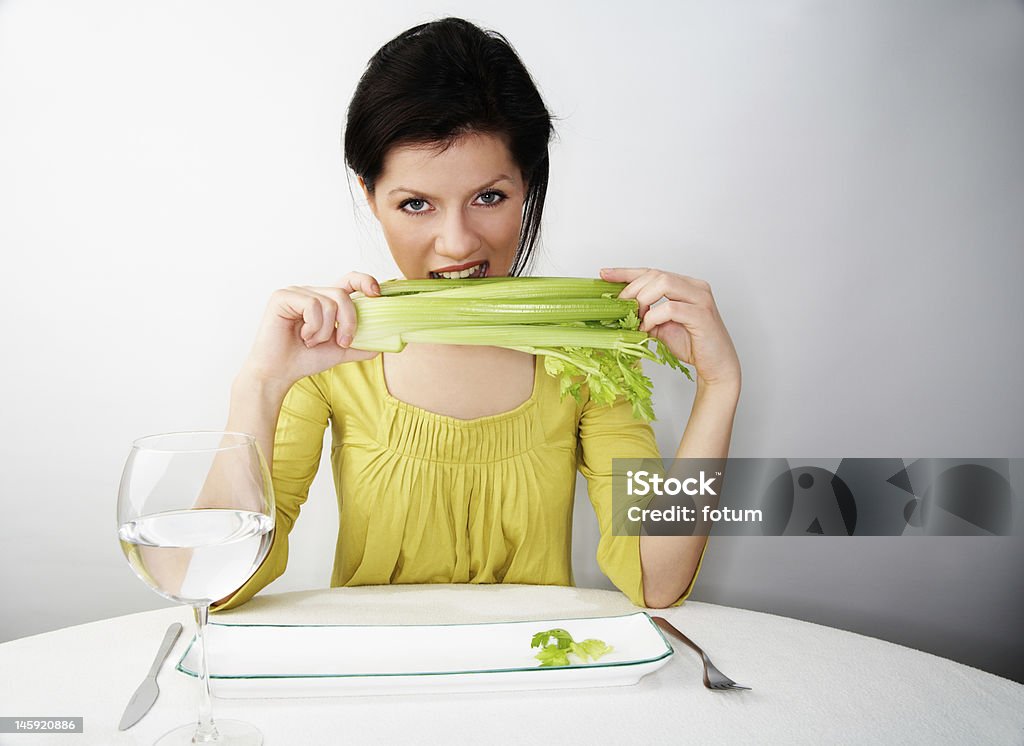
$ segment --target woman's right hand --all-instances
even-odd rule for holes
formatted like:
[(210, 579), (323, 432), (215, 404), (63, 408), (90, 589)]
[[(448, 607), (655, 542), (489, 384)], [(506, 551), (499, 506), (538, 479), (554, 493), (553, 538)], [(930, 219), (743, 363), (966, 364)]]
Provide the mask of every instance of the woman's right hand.
[(371, 359), (380, 353), (353, 349), (349, 347), (356, 333), (356, 308), (349, 295), (357, 290), (368, 296), (380, 296), (379, 285), (375, 278), (365, 273), (351, 272), (341, 279), (337, 287), (292, 286), (274, 291), (269, 301), (254, 344), (245, 363), (244, 371), (259, 378), (284, 382), (289, 386), (303, 377), (317, 373), (341, 363)]

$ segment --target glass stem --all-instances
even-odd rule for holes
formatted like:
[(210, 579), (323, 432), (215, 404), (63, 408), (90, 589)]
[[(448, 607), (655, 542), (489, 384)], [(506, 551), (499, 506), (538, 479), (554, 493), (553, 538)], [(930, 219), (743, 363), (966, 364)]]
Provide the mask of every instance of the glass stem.
[(196, 744), (209, 743), (216, 743), (221, 739), (213, 720), (211, 696), (209, 682), (206, 639), (205, 635), (209, 611), (209, 604), (193, 606), (197, 629), (197, 641), (200, 659), (199, 674), (200, 690), (198, 727), (191, 741)]

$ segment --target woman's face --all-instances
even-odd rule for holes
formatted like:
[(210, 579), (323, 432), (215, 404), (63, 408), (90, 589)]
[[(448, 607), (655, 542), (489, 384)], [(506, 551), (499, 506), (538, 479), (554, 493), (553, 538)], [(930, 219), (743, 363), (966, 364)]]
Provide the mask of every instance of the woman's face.
[(405, 279), (423, 279), (442, 276), (457, 277), (468, 272), (470, 277), (508, 275), (518, 245), (526, 190), (520, 171), (502, 137), (486, 134), (471, 134), (460, 138), (441, 153), (432, 145), (395, 146), (388, 152), (373, 194), (369, 194), (360, 180), (372, 211), (379, 221), (395, 260)]

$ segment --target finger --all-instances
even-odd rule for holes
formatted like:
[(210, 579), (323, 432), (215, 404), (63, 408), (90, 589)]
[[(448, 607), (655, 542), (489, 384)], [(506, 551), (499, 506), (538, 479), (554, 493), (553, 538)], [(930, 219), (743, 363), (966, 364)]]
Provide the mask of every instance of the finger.
[(613, 282), (630, 282), (646, 272), (650, 271), (649, 268), (602, 268), (600, 272), (602, 279)]
[(334, 337), (339, 346), (348, 347), (352, 342), (356, 334), (357, 326), (357, 314), (355, 306), (350, 297), (350, 293), (359, 292), (368, 297), (381, 296), (380, 283), (371, 275), (359, 272), (350, 272), (337, 281), (337, 286), (327, 287), (316, 287), (311, 289), (334, 300), (337, 307), (333, 309), (334, 327)]
[(338, 311), (339, 301), (324, 294), (317, 294), (313, 300), (320, 305), (321, 310), (322, 324), (315, 332), (310, 341), (313, 346), (324, 343), (334, 338), (336, 330), (336, 320), (338, 316)]
[(325, 330), (324, 341), (333, 336), (339, 346), (348, 347), (354, 338), (357, 327), (357, 313), (355, 305), (345, 288), (333, 287), (314, 288), (321, 297), (329, 298), (332, 302), (330, 309), (325, 309), (325, 327), (326, 319), (330, 320), (329, 328)]
[(626, 282), (627, 286), (620, 292), (618, 298), (623, 299), (634, 298), (636, 287), (634, 284), (638, 279), (650, 274), (652, 270), (648, 268), (603, 268), (600, 273), (603, 280), (614, 282)]
[(308, 298), (312, 297), (313, 293), (304, 288), (297, 286), (290, 287), (276, 290), (272, 295), (267, 309), (268, 313), (272, 311), (279, 317), (287, 321), (292, 322), (302, 319)]
[(301, 314), (303, 322), (300, 332), (300, 336), (308, 348), (315, 345), (311, 341), (322, 326), (323, 324), (323, 310), (320, 304), (314, 297), (306, 296), (300, 300), (301, 308)]
[[(653, 302), (644, 299), (652, 294), (642, 295), (644, 289), (665, 273), (658, 270), (650, 269), (631, 269), (627, 270), (615, 270), (625, 273), (641, 272), (635, 276), (618, 295), (618, 299), (636, 299), (638, 303), (638, 315), (642, 319)], [(661, 296), (654, 295), (654, 300)]]
[[(274, 292), (270, 307), (276, 315), (298, 327), (297, 332), (304, 345), (310, 349), (334, 338), (339, 305), (346, 303), (351, 306), (348, 295), (337, 288), (323, 288), (324, 293), (318, 293), (312, 288), (304, 286), (291, 286)], [(355, 318), (354, 309), (350, 317)]]
[(325, 321), (323, 334), (320, 341), (325, 341), (333, 337), (339, 346), (348, 347), (351, 343), (356, 333), (357, 323), (357, 314), (355, 305), (349, 295), (344, 288), (332, 287), (310, 288), (316, 291), (316, 295), (331, 303), (325, 303), (324, 313)]
[(642, 308), (654, 306), (660, 299), (676, 300), (701, 305), (713, 305), (710, 287), (706, 282), (690, 277), (665, 273), (660, 273), (642, 286), (637, 292), (636, 297)]
[(658, 336), (652, 333), (658, 327), (666, 323), (675, 322), (682, 324), (689, 332), (700, 328), (708, 321), (710, 314), (709, 310), (700, 305), (682, 301), (668, 300), (650, 309), (643, 319), (640, 325), (640, 330)]
[(358, 272), (350, 272), (341, 278), (335, 285), (348, 293), (357, 292), (361, 292), (365, 295), (370, 296), (379, 296), (381, 293), (379, 283), (373, 276), (366, 273)]
[(634, 298), (639, 302), (638, 314), (642, 319), (649, 309), (661, 296), (648, 290), (658, 279), (660, 273), (654, 270), (649, 270), (632, 281), (620, 294), (619, 298)]
[(335, 340), (340, 347), (349, 347), (354, 339), (357, 328), (357, 314), (355, 306), (351, 299), (343, 293), (343, 297), (336, 307), (336, 315), (334, 319), (336, 328)]

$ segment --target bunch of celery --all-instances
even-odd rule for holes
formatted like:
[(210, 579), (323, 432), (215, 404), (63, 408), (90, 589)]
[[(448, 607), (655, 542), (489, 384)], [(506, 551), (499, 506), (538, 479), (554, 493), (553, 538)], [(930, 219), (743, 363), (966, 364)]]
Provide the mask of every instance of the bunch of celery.
[[(380, 283), (381, 298), (355, 293), (351, 296), (357, 311), (357, 332), (351, 346), (369, 351), (400, 352), (408, 342), (421, 343), (498, 346), (543, 356), (546, 372), (559, 379), (562, 398), (568, 393), (580, 402), (581, 385), (588, 384), (591, 399), (600, 404), (611, 404), (621, 395), (631, 402), (634, 416), (648, 422), (654, 419), (651, 381), (642, 373), (641, 359), (646, 358), (681, 370), (693, 381), (690, 371), (662, 343), (639, 330), (638, 301), (617, 297), (626, 284), (593, 279), (540, 277), (536, 278), (487, 277), (474, 279), (396, 280)], [(648, 346), (649, 340), (656, 343), (653, 352)]]

